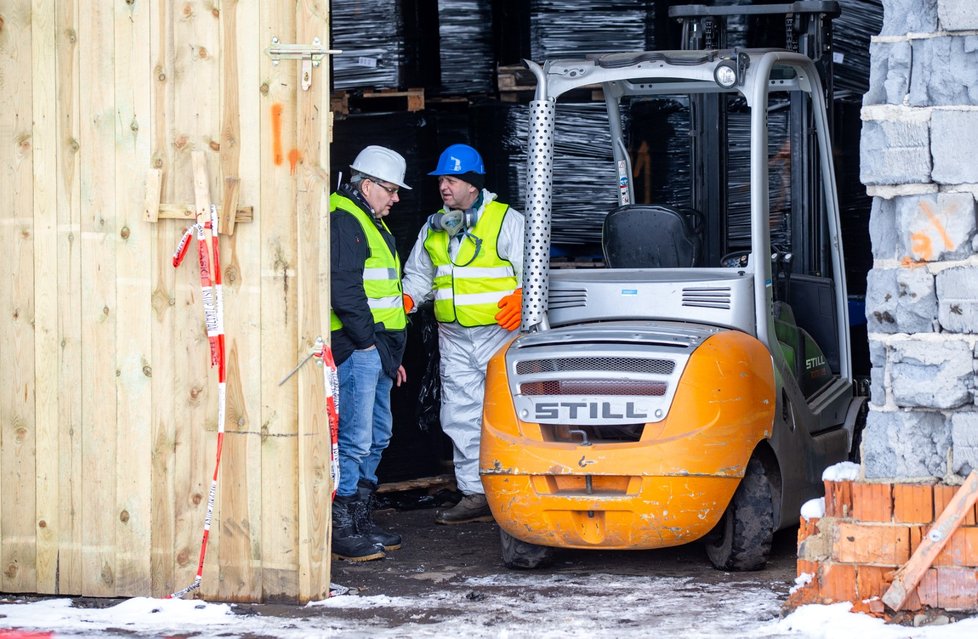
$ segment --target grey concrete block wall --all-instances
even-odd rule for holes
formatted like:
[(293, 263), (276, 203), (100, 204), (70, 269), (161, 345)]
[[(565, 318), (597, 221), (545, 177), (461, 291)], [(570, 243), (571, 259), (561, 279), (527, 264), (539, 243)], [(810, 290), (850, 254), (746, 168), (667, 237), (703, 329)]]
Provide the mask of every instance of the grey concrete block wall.
[(978, 51), (976, 47), (978, 37), (969, 35), (958, 37), (950, 36), (920, 39), (912, 41), (912, 67), (910, 79), (909, 102), (911, 106), (946, 106), (978, 104)]
[(978, 468), (978, 412), (969, 411), (954, 414), (951, 419), (952, 463), (952, 471), (960, 475), (965, 475)]
[(887, 361), (891, 383), (892, 401), (900, 407), (938, 409), (954, 409), (974, 404), (974, 380), (973, 349), (967, 342), (956, 340), (934, 342), (930, 340), (907, 340), (894, 343), (888, 352)]
[(894, 120), (864, 120), (862, 130), (860, 152), (860, 178), (863, 183), (869, 185), (893, 185), (929, 182), (931, 173), (930, 134), (929, 124), (925, 121), (892, 119)]
[(912, 47), (909, 41), (874, 43), (870, 44), (870, 86), (863, 100), (863, 104), (902, 104), (905, 96), (909, 94), (912, 63)]
[(978, 3), (974, 0), (884, 0), (883, 30), (871, 43), (871, 87), (864, 97), (860, 176), (874, 197), (870, 223), (874, 265), (868, 277), (866, 307), (870, 344), (872, 398), (861, 450), (865, 477), (901, 481), (934, 477), (954, 484), (978, 465), (978, 415), (976, 367), (978, 336), (978, 215), (975, 198), (978, 193), (978, 34)]
[(917, 262), (930, 262), (942, 260), (964, 259), (972, 253), (971, 245), (976, 229), (975, 198), (969, 193), (943, 192), (939, 193), (894, 198), (896, 233), (898, 240), (898, 259), (908, 258)]
[(864, 475), (867, 479), (884, 480), (913, 480), (943, 476), (947, 473), (952, 439), (949, 421), (940, 412), (908, 412), (902, 411), (880, 412), (871, 410), (867, 417), (867, 424), (864, 432), (861, 452)]
[(970, 266), (946, 269), (937, 275), (937, 295), (939, 299), (939, 322), (942, 330), (954, 333), (962, 333), (969, 334), (978, 333), (978, 267)]
[(938, 0), (883, 0), (884, 15), (881, 35), (903, 35), (909, 33), (927, 33), (936, 31), (938, 26)]
[(872, 270), (868, 275), (866, 299), (868, 330), (872, 333), (922, 333), (935, 331), (935, 317), (938, 307), (934, 277), (925, 269), (916, 268), (912, 269), (904, 268), (877, 269)]
[[(978, 183), (978, 162), (976, 162), (976, 150), (978, 150), (978, 111), (935, 110), (931, 117), (931, 152), (933, 159), (932, 179), (940, 184)], [(974, 64), (978, 69), (978, 59)]]
[(973, 0), (938, 0), (937, 5), (940, 28), (950, 31), (978, 30), (978, 4)]

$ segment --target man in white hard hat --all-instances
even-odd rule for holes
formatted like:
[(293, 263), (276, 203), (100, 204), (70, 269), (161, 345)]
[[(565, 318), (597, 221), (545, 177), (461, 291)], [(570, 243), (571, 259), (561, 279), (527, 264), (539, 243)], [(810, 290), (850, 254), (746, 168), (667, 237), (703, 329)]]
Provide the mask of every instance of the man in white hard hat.
[(421, 231), (405, 266), (403, 285), (406, 311), (432, 298), (439, 329), (440, 370), (442, 398), (440, 416), (441, 428), (453, 441), (456, 483), (463, 496), (457, 505), (436, 515), (436, 523), (451, 524), (493, 520), (479, 474), (479, 452), (486, 369), (489, 359), (516, 331), (521, 323), (524, 221), (521, 213), (496, 199), (496, 194), (484, 188), (485, 172), (481, 156), (472, 146), (455, 143), (444, 150), (432, 175), (437, 177), (444, 208), (431, 216)]
[(383, 146), (365, 146), (351, 166), (351, 179), (330, 196), (331, 286), (331, 346), (338, 370), (340, 388), (339, 445), (340, 479), (333, 506), (332, 554), (340, 558), (361, 562), (385, 557), (385, 553), (401, 546), (401, 536), (383, 530), (371, 520), (371, 504), (378, 480), (375, 472), (392, 435), (391, 386), (407, 380), (402, 361), (406, 340), (406, 323), (400, 277), (401, 265), (393, 236), (383, 220), (399, 200), (399, 189), (411, 189), (404, 182), (406, 163), (400, 154)]

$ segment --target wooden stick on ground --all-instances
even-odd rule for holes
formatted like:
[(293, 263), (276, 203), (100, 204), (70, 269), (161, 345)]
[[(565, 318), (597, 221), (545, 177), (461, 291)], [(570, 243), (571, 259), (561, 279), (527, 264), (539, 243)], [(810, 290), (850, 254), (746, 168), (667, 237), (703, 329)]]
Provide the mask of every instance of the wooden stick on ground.
[(410, 490), (427, 489), (438, 487), (447, 486), (454, 482), (454, 476), (450, 474), (446, 474), (436, 476), (405, 481), (381, 484), (376, 491), (379, 493), (388, 493), (405, 492)]

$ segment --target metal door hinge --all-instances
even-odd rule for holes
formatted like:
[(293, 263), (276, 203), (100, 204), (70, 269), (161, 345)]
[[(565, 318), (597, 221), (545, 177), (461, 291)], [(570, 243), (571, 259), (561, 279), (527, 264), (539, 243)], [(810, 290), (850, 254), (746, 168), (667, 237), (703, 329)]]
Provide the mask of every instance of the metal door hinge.
[(312, 85), (312, 67), (319, 67), (325, 55), (335, 55), (343, 52), (324, 48), (319, 38), (315, 37), (310, 45), (300, 44), (282, 44), (277, 37), (272, 37), (272, 44), (266, 51), (276, 66), (281, 60), (301, 60), (301, 87), (306, 92)]

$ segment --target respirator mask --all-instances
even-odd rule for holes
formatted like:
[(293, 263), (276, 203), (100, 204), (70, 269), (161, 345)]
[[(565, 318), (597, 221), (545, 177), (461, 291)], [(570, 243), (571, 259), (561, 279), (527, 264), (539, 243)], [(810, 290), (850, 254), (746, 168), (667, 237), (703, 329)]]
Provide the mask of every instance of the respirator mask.
[(440, 211), (429, 216), (428, 221), (429, 226), (433, 229), (447, 232), (450, 237), (453, 237), (461, 231), (465, 225), (464, 215), (462, 211), (454, 210), (451, 209), (446, 212)]

